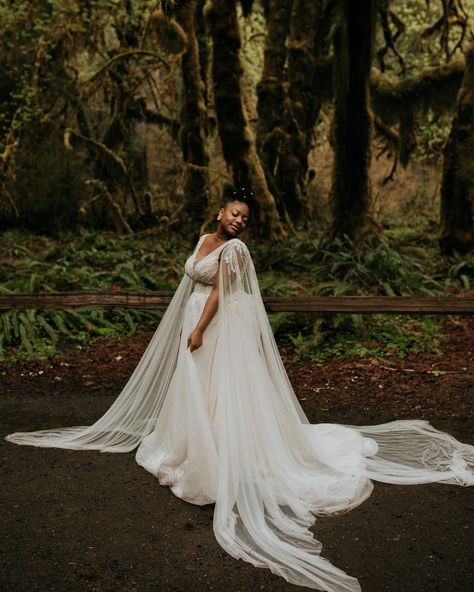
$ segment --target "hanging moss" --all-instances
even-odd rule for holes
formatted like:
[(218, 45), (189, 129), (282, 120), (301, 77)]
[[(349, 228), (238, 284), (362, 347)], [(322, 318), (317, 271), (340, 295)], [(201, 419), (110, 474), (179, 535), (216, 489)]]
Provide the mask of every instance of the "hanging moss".
[(385, 125), (398, 124), (399, 142), (397, 148), (398, 157), (402, 165), (406, 167), (413, 152), (417, 146), (416, 121), (418, 112), (426, 112), (429, 108), (435, 115), (441, 115), (454, 106), (464, 70), (464, 60), (458, 60), (451, 63), (436, 67), (426, 68), (414, 76), (395, 81), (374, 69), (372, 70), (371, 81), (372, 104), (376, 114)]
[(399, 121), (402, 113), (407, 110), (417, 111), (430, 109), (440, 114), (453, 107), (464, 73), (464, 60), (457, 60), (450, 63), (435, 67), (425, 68), (414, 76), (395, 81), (374, 68), (371, 73), (370, 88), (374, 109), (381, 118), (389, 125)]
[[(388, 126), (399, 122), (402, 113), (408, 109), (415, 111), (425, 111), (430, 109), (436, 114), (443, 114), (455, 105), (458, 92), (464, 75), (465, 63), (464, 59), (459, 59), (439, 66), (422, 68), (416, 75), (399, 79), (395, 79), (383, 73), (375, 67), (371, 68), (370, 83), (370, 92), (372, 109)], [(321, 88), (325, 93), (325, 100), (331, 99), (333, 95), (332, 83), (328, 85), (324, 81), (333, 80), (334, 56), (331, 55), (318, 59), (315, 65), (315, 78), (322, 81)]]

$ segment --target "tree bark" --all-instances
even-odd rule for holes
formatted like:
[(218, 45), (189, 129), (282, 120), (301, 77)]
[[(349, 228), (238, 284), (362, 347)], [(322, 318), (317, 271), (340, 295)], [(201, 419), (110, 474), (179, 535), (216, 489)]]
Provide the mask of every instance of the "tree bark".
[(458, 95), (457, 106), (449, 137), (445, 148), (441, 192), (441, 228), (440, 245), (443, 252), (447, 254), (457, 251), (464, 253), (474, 248), (474, 43), (470, 43), (465, 55), (466, 63), (463, 80)]
[(194, 219), (202, 223), (209, 200), (210, 183), (209, 176), (209, 155), (206, 124), (207, 120), (207, 113), (204, 93), (205, 87), (201, 74), (201, 65), (198, 40), (196, 34), (196, 22), (198, 6), (197, 0), (193, 0), (177, 8), (175, 15), (178, 23), (187, 35), (186, 50), (182, 57), (181, 65), (184, 89), (184, 95), (181, 113), (181, 125), (179, 133), (179, 138), (184, 160), (184, 193), (188, 212)]
[(315, 77), (317, 63), (327, 50), (327, 41), (330, 24), (331, 0), (294, 0), (291, 15), (290, 35), (288, 41), (288, 90), (283, 113), (284, 130), (277, 172), (277, 182), (285, 209), (294, 222), (299, 222), (307, 211), (306, 186), (306, 179), (308, 168), (308, 155), (312, 145), (314, 128), (322, 105), (322, 99), (325, 91), (322, 87), (322, 82)]
[(333, 223), (332, 235), (346, 235), (355, 241), (359, 238), (367, 222), (367, 214), (371, 197), (369, 170), (371, 155), (371, 137), (372, 119), (369, 107), (369, 89), (371, 64), (374, 40), (377, 0), (362, 0), (357, 3), (347, 0), (339, 0), (340, 22), (334, 37), (334, 88), (335, 94), (334, 105), (333, 138), (334, 160), (332, 186)]
[(267, 34), (265, 43), (263, 71), (261, 79), (257, 86), (258, 105), (257, 142), (257, 149), (263, 165), (266, 177), (273, 194), (278, 196), (279, 192), (275, 177), (283, 130), (283, 109), (286, 92), (285, 85), (285, 67), (287, 59), (286, 41), (290, 30), (290, 17), (293, 0), (269, 0), (266, 12), (266, 18)]
[(309, 153), (312, 145), (314, 127), (319, 114), (323, 99), (332, 83), (319, 76), (318, 65), (328, 49), (328, 40), (334, 0), (269, 0), (267, 11), (267, 34), (262, 79), (258, 86), (258, 108), (259, 118), (257, 144), (264, 166), (268, 183), (277, 200), (277, 205), (281, 213), (295, 222), (300, 221), (307, 209), (306, 190)]
[(214, 91), (214, 99), (219, 135), (221, 141), (224, 158), (232, 170), (234, 186), (247, 186), (254, 192), (258, 206), (258, 229), (261, 235), (269, 238), (280, 235), (282, 231), (274, 199), (268, 187), (262, 165), (256, 151), (255, 140), (244, 109), (241, 93), (240, 82), (242, 71), (239, 54), (241, 43), (235, 0), (209, 0), (206, 11), (210, 24), (213, 45), (212, 56), (212, 72)]

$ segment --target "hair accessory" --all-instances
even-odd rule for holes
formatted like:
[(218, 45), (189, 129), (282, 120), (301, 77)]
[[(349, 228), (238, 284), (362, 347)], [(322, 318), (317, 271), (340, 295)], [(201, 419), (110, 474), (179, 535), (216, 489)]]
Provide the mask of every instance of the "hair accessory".
[(241, 188), (236, 189), (233, 193), (234, 198), (241, 201), (249, 201), (253, 200), (255, 196), (251, 190), (244, 187), (239, 187)]

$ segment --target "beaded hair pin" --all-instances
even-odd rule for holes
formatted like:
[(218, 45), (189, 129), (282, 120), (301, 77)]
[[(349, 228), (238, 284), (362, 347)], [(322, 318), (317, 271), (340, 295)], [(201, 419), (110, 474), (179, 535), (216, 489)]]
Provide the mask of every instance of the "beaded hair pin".
[(241, 187), (233, 192), (233, 196), (238, 199), (250, 201), (254, 199), (254, 195), (252, 191), (248, 190), (244, 187)]

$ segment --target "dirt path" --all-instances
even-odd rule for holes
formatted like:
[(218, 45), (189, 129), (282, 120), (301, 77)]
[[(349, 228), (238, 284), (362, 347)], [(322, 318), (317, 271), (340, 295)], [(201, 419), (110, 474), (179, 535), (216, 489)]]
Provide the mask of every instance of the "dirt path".
[[(231, 558), (217, 545), (212, 532), (213, 506), (196, 507), (181, 501), (134, 462), (133, 454), (103, 454), (15, 446), (1, 439), (1, 492), (2, 510), (0, 526), (4, 541), (0, 549), (1, 563), (0, 588), (6, 592), (96, 592), (159, 592), (213, 590), (217, 592), (299, 590), (270, 573)], [(471, 592), (474, 588), (474, 488), (434, 485), (402, 487), (377, 484), (370, 500), (348, 514), (318, 520), (314, 531), (324, 545), (323, 555), (360, 580), (363, 592)], [(322, 364), (287, 364), (292, 382), (311, 421), (369, 424), (409, 417), (426, 419), (464, 441), (474, 444), (473, 418), (474, 372), (474, 319), (447, 323), (443, 356), (424, 355), (382, 364), (372, 360), (332, 361)], [(0, 368), (0, 435), (17, 430), (31, 430), (50, 426), (88, 424), (108, 408), (126, 380), (151, 336), (147, 332), (119, 344), (102, 342), (82, 352), (68, 352), (54, 360)]]

